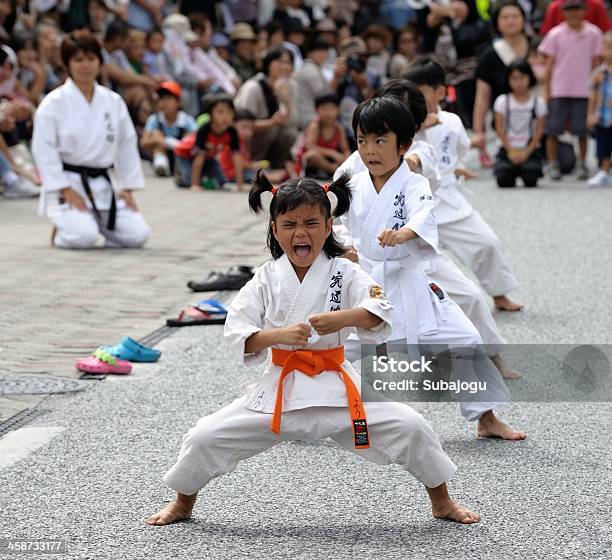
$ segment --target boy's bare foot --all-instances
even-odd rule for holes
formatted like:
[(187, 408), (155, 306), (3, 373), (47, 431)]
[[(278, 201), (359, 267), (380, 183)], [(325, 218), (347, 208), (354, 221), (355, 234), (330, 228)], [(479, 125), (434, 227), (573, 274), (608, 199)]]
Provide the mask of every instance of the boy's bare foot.
[(506, 440), (524, 440), (527, 436), (526, 432), (517, 430), (515, 430), (500, 420), (494, 415), (493, 411), (489, 410), (480, 417), (477, 428), (477, 436), (483, 438), (498, 438)]
[(440, 503), (432, 504), (432, 512), (434, 517), (440, 519), (446, 519), (463, 524), (469, 524), (478, 523), (480, 520), (480, 515), (472, 511), (466, 507), (449, 498), (447, 500)]
[(522, 377), (521, 373), (509, 367), (503, 360), (500, 354), (495, 354), (490, 357), (493, 363), (500, 373), (503, 379), (513, 380), (518, 379)]
[(196, 500), (197, 494), (189, 496), (181, 494), (178, 494), (176, 499), (171, 502), (158, 512), (149, 516), (145, 519), (145, 523), (152, 525), (166, 525), (189, 519), (191, 516), (192, 510)]
[(524, 308), (524, 305), (516, 303), (511, 300), (507, 296), (503, 295), (493, 297), (495, 309), (502, 311), (506, 311), (513, 312), (519, 311)]

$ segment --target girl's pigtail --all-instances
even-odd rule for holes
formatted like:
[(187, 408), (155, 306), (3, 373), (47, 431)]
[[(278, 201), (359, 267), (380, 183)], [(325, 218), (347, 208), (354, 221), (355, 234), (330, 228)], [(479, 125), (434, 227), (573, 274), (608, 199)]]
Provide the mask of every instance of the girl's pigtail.
[(250, 208), (254, 213), (258, 213), (264, 210), (262, 205), (261, 196), (265, 192), (272, 192), (273, 186), (261, 168), (257, 172), (256, 177), (253, 179), (248, 199)]
[(348, 211), (352, 197), (352, 191), (350, 187), (351, 176), (350, 172), (345, 171), (340, 177), (329, 185), (328, 190), (334, 194), (337, 200), (337, 204), (333, 212), (333, 217), (338, 217), (344, 214)]

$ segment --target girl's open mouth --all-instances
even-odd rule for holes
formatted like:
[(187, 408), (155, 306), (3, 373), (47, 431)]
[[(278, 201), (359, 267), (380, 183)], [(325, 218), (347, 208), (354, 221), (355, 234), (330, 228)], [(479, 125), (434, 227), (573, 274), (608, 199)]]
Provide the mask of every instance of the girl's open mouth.
[(299, 244), (295, 244), (293, 247), (294, 251), (297, 256), (301, 258), (305, 258), (308, 257), (311, 251), (311, 245), (305, 243), (301, 243)]

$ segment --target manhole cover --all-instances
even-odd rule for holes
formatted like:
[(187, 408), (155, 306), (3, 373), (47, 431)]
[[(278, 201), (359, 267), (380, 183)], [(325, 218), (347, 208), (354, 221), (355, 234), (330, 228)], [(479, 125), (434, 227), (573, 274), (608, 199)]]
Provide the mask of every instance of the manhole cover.
[(32, 375), (22, 376), (11, 376), (0, 376), (0, 395), (37, 394), (62, 393), (80, 391), (91, 385), (88, 382), (69, 378), (62, 378), (46, 376), (36, 376)]

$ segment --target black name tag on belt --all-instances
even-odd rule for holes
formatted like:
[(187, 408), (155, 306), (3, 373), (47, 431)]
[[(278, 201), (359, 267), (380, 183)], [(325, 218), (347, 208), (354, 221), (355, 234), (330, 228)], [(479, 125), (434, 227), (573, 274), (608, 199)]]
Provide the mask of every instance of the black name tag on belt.
[(442, 290), (438, 285), (434, 283), (430, 283), (429, 285), (434, 294), (440, 299), (438, 300), (442, 300), (445, 298), (444, 294)]
[(365, 419), (353, 419), (354, 435), (355, 448), (360, 448), (369, 447), (369, 437), (368, 432), (367, 423)]

